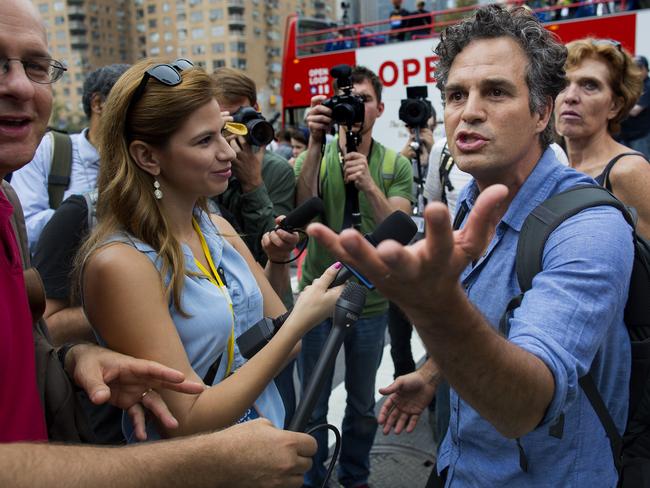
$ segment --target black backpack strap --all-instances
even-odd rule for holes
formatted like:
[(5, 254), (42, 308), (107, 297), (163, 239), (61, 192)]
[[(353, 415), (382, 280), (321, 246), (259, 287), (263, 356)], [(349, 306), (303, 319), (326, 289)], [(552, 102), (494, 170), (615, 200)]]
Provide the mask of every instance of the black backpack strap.
[(51, 133), (53, 146), (52, 153), (52, 159), (48, 181), (48, 191), (50, 208), (55, 209), (59, 207), (63, 199), (63, 195), (69, 186), (70, 180), (72, 161), (72, 144), (70, 135), (53, 130), (49, 132)]
[(609, 177), (611, 170), (618, 160), (625, 156), (629, 156), (634, 155), (642, 157), (648, 161), (645, 155), (639, 152), (626, 152), (618, 155), (613, 158), (609, 161), (602, 174), (603, 176), (603, 185), (607, 190), (612, 191), (611, 183)]
[(612, 453), (616, 470), (620, 475), (621, 469), (621, 457), (623, 441), (609, 412), (596, 386), (591, 372), (579, 378), (579, 384), (589, 401), (593, 409), (597, 415), (607, 435)]
[(517, 247), (516, 262), (516, 270), (520, 288), (523, 294), (532, 287), (532, 281), (535, 275), (541, 271), (543, 250), (549, 235), (563, 222), (586, 208), (605, 205), (614, 207), (621, 211), (630, 225), (634, 225), (634, 219), (623, 203), (602, 187), (595, 185), (579, 185), (549, 198), (533, 210), (526, 219), (522, 227)]

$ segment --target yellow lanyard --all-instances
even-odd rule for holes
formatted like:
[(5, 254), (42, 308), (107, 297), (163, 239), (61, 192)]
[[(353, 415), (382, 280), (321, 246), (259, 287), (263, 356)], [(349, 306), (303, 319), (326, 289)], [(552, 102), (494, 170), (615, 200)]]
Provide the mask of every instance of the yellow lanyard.
[(226, 372), (224, 378), (230, 375), (234, 359), (234, 330), (235, 320), (232, 302), (225, 286), (220, 276), (215, 267), (208, 247), (204, 237), (196, 220), (192, 219), (193, 226), (199, 237), (201, 243), (202, 249), (210, 267), (210, 271), (206, 270), (204, 266), (195, 257), (195, 262), (199, 269), (203, 273), (208, 277), (209, 281), (217, 287), (226, 299), (229, 306), (232, 318), (231, 331), (227, 346), (228, 358)]

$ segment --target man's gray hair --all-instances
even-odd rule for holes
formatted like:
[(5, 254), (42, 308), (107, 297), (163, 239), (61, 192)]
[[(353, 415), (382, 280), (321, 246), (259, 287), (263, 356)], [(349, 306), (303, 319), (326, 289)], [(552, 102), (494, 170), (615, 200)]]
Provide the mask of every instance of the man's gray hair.
[(91, 112), (91, 103), (93, 94), (97, 93), (105, 100), (114, 85), (119, 78), (131, 65), (126, 64), (112, 64), (97, 69), (90, 73), (86, 78), (83, 85), (82, 105), (86, 117), (90, 120)]
[[(476, 40), (510, 37), (520, 45), (529, 61), (526, 73), (526, 80), (529, 90), (529, 102), (531, 113), (543, 113), (548, 104), (553, 105), (556, 97), (565, 87), (567, 83), (564, 65), (567, 57), (567, 50), (551, 32), (544, 28), (531, 12), (521, 7), (509, 10), (497, 5), (489, 5), (478, 9), (472, 17), (450, 27), (445, 30), (435, 51), (439, 58), (436, 75), (438, 87), (443, 94), (451, 66), (455, 58), (467, 45)], [(553, 118), (551, 115), (548, 125), (540, 135), (540, 141), (544, 150), (553, 142), (554, 136)]]

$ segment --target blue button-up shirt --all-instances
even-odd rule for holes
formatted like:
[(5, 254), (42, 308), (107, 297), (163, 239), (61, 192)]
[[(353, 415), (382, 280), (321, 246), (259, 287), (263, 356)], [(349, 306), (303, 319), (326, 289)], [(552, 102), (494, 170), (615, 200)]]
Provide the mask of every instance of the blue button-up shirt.
[[(561, 224), (549, 237), (543, 253), (543, 270), (534, 278), (532, 287), (510, 321), (509, 341), (541, 359), (552, 373), (555, 383), (554, 394), (543, 421), (535, 430), (520, 439), (529, 464), (528, 472), (521, 471), (516, 441), (502, 436), (452, 389), (450, 401), (451, 412), (449, 428), (439, 452), (438, 467), (440, 471), (448, 466), (448, 486), (613, 487), (617, 483), (612, 454), (603, 427), (578, 384), (578, 378), (591, 371), (600, 392), (620, 432), (624, 430), (627, 414), (630, 367), (630, 344), (623, 320), (633, 258), (633, 244), (631, 230), (618, 210), (603, 206), (585, 210)], [(496, 232), (484, 255), (462, 273), (461, 280), (470, 300), (496, 330), (509, 300), (520, 293), (515, 270), (516, 247), (523, 221), (535, 207), (551, 196), (578, 184), (593, 183), (592, 179), (558, 162), (551, 150), (547, 150), (520, 189), (497, 227)], [(476, 182), (472, 181), (464, 190), (459, 200), (471, 209), (478, 194)], [(549, 430), (561, 413), (565, 416), (564, 431), (561, 439), (549, 435)]]
[[(51, 168), (53, 147), (51, 135), (45, 135), (38, 147), (33, 160), (22, 168), (13, 173), (11, 183), (19, 198), (24, 212), (30, 249), (33, 251), (42, 230), (54, 213), (49, 204), (48, 179)], [(70, 184), (63, 197), (64, 200), (74, 194), (83, 194), (95, 188), (99, 169), (99, 155), (96, 149), (87, 138), (87, 128), (80, 133), (71, 135), (72, 151), (72, 164), (70, 176)]]

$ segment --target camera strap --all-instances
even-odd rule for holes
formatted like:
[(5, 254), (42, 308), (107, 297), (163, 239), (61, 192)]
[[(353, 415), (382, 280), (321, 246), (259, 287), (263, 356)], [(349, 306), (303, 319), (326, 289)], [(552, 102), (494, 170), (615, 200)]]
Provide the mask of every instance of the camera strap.
[[(361, 227), (361, 217), (359, 205), (359, 193), (354, 183), (347, 183), (345, 186), (345, 202), (342, 229), (349, 228), (353, 228), (360, 231)], [(344, 176), (344, 162), (342, 150), (337, 142), (337, 151), (342, 175)], [(372, 140), (368, 157), (372, 154), (372, 150), (374, 142)]]

